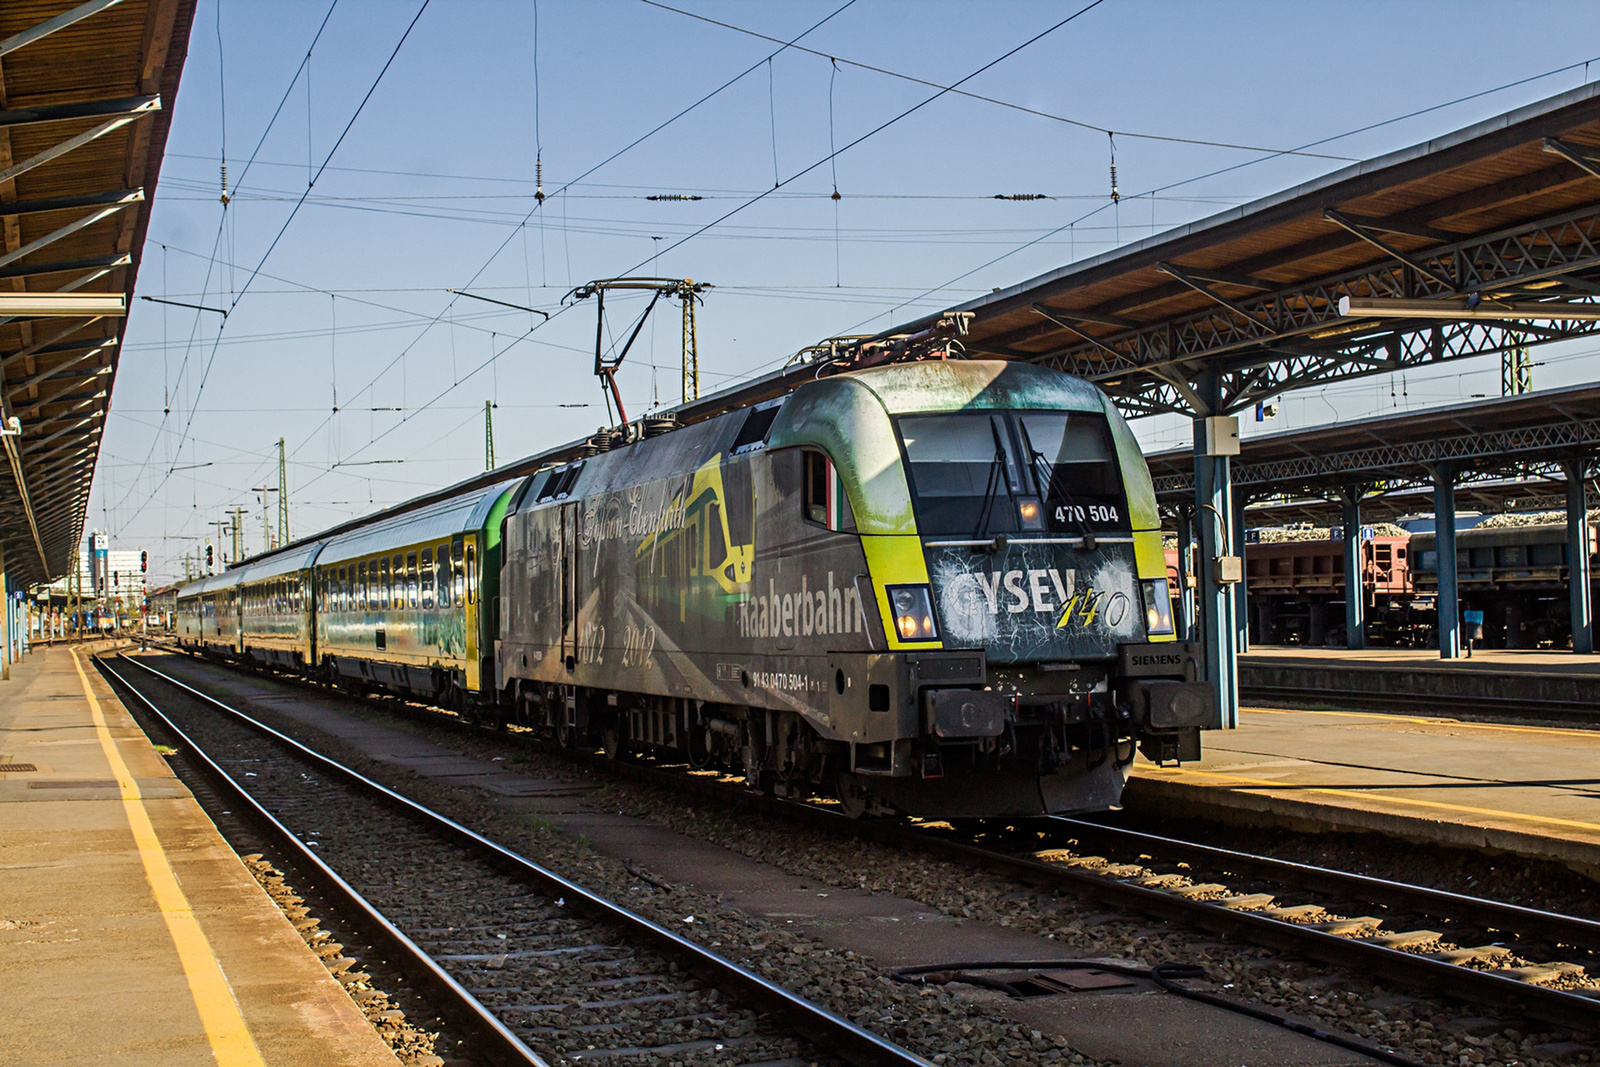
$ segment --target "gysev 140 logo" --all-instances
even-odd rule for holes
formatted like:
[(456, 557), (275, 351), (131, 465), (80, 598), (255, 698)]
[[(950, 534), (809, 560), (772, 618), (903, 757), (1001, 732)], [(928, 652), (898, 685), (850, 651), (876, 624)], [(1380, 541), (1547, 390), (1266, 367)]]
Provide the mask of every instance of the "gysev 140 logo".
[(1113, 630), (1120, 626), (1131, 606), (1131, 600), (1126, 592), (1097, 590), (1090, 586), (1076, 592), (1066, 601), (1055, 629), (1067, 629), (1075, 624), (1086, 628), (1093, 625), (1097, 618), (1102, 618)]

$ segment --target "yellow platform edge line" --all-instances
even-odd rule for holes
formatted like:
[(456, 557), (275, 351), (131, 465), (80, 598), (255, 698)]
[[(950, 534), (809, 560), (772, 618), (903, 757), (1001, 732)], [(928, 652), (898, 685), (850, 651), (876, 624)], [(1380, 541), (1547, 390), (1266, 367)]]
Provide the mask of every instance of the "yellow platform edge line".
[(77, 651), (70, 651), (89, 704), (98, 739), (119, 787), (122, 803), (142, 861), (147, 882), (173, 940), (199, 1016), (218, 1067), (266, 1067), (220, 965), (183, 892), (145, 808), (139, 788), (121, 756)]
[(1600, 824), (1560, 818), (1410, 798), (1395, 797), (1381, 792), (1294, 785), (1290, 783), (1253, 779), (1224, 773), (1165, 768), (1157, 774), (1147, 776), (1155, 779), (1196, 778), (1209, 779), (1219, 784), (1230, 784), (1241, 787), (1240, 791), (1256, 793), (1271, 790), (1294, 790), (1299, 793), (1312, 793), (1371, 801), (1377, 800), (1399, 805), (1450, 811), (1589, 831), (1600, 832)]

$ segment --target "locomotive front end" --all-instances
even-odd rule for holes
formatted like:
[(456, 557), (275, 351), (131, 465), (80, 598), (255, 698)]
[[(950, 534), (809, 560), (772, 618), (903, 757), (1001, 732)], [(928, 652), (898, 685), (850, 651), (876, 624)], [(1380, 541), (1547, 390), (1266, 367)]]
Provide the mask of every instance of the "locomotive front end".
[(882, 645), (870, 652), (835, 653), (834, 723), (852, 735), (849, 785), (894, 808), (927, 816), (970, 817), (1103, 809), (1117, 803), (1136, 750), (1159, 762), (1199, 758), (1199, 731), (1217, 724), (1212, 686), (1200, 680), (1194, 648), (1176, 642), (1159, 520), (1147, 467), (1132, 433), (1101, 392), (1079, 379), (1028, 365), (983, 361), (904, 364), (846, 376), (857, 386), (799, 390), (786, 414), (791, 435), (807, 438), (840, 463), (875, 596)]

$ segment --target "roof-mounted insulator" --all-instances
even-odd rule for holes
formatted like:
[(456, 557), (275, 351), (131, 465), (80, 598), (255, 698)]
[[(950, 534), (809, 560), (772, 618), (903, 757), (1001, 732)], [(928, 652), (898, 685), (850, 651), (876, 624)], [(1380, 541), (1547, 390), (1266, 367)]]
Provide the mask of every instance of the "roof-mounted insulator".
[(647, 196), (646, 199), (650, 201), (699, 201), (703, 199), (702, 195), (692, 194), (655, 194)]

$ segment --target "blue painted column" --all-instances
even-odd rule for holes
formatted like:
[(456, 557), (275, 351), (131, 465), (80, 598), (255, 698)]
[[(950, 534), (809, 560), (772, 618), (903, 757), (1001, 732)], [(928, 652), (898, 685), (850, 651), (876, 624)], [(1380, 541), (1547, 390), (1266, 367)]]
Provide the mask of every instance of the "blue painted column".
[(1347, 648), (1357, 650), (1366, 648), (1365, 629), (1363, 565), (1364, 549), (1361, 539), (1360, 487), (1350, 487), (1341, 492), (1343, 518), (1346, 631)]
[(1193, 535), (1190, 509), (1179, 506), (1176, 517), (1178, 564), (1177, 568), (1178, 576), (1179, 610), (1175, 622), (1177, 639), (1181, 641), (1194, 640), (1195, 593), (1189, 586), (1193, 548)]
[(1589, 527), (1587, 521), (1586, 481), (1589, 465), (1582, 459), (1565, 461), (1562, 465), (1566, 480), (1568, 578), (1573, 652), (1581, 655), (1594, 652), (1593, 616)]
[[(1214, 685), (1218, 701), (1218, 726), (1232, 729), (1238, 724), (1238, 691), (1233, 593), (1227, 585), (1217, 582), (1216, 559), (1233, 554), (1229, 529), (1232, 523), (1230, 460), (1227, 456), (1206, 455), (1206, 413), (1199, 413), (1194, 421), (1194, 447), (1196, 500), (1195, 523), (1198, 547), (1196, 569), (1198, 581), (1197, 600), (1198, 628), (1206, 679)], [(1214, 367), (1202, 375), (1199, 394), (1214, 412), (1220, 409), (1220, 375)]]
[[(1235, 642), (1236, 654), (1242, 654), (1250, 651), (1248, 596), (1247, 592), (1248, 580), (1246, 567), (1243, 579), (1232, 586)], [(1232, 554), (1240, 556), (1242, 560), (1246, 553), (1246, 527), (1245, 510), (1249, 500), (1243, 492), (1231, 491), (1232, 498), (1230, 543)]]
[(1458, 595), (1456, 529), (1454, 493), (1455, 467), (1448, 463), (1440, 463), (1433, 466), (1435, 497), (1434, 502), (1438, 583), (1437, 610), (1440, 656), (1444, 659), (1461, 658), (1460, 608)]

